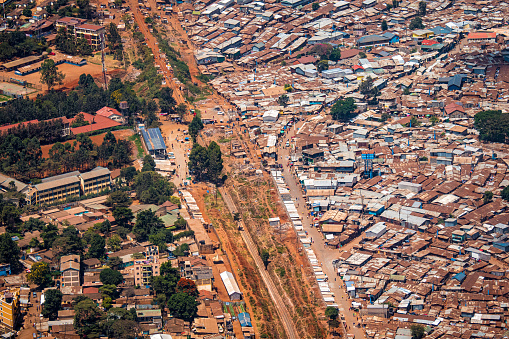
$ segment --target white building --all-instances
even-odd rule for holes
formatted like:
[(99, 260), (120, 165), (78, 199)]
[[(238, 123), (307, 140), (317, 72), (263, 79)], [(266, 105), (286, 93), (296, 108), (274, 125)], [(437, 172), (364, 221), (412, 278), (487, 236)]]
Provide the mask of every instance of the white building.
[(242, 294), (232, 273), (227, 271), (223, 271), (220, 275), (224, 285), (230, 298), (230, 300), (241, 300), (242, 298)]
[(367, 238), (372, 238), (377, 239), (383, 235), (386, 231), (386, 227), (384, 222), (379, 222), (374, 225), (367, 230), (366, 230), (365, 234)]

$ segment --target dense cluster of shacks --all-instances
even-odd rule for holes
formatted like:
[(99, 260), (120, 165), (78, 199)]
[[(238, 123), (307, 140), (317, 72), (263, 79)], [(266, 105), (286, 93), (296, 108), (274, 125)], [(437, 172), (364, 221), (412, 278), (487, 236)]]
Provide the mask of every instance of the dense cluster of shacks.
[[(118, 287), (120, 296), (113, 301), (113, 307), (120, 307), (129, 310), (134, 308), (143, 334), (156, 338), (207, 338), (214, 339), (225, 338), (225, 334), (233, 334), (234, 319), (240, 321), (239, 331), (247, 338), (254, 334), (250, 316), (242, 299), (242, 293), (237, 284), (235, 277), (228, 269), (220, 252), (216, 252), (218, 244), (209, 237), (211, 230), (205, 222), (195, 200), (188, 191), (183, 190), (179, 192), (182, 202), (181, 208), (170, 202), (166, 202), (161, 205), (134, 205), (130, 207), (134, 215), (133, 224), (140, 212), (150, 210), (163, 221), (166, 227), (171, 227), (180, 216), (187, 221), (187, 231), (195, 231), (192, 235), (182, 237), (167, 245), (168, 251), (159, 251), (159, 247), (148, 241), (143, 242), (137, 241), (134, 234), (130, 233), (117, 248), (108, 247), (107, 258), (120, 258), (120, 264), (118, 268), (123, 276), (123, 281)], [(22, 239), (14, 238), (23, 252), (23, 264), (27, 267), (36, 262), (46, 262), (53, 271), (58, 271), (62, 274), (55, 277), (56, 285), (63, 294), (62, 307), (56, 320), (49, 320), (41, 317), (35, 324), (36, 329), (40, 334), (48, 333), (54, 336), (80, 337), (75, 333), (74, 320), (73, 299), (80, 294), (90, 298), (101, 305), (104, 297), (99, 288), (103, 285), (100, 279), (100, 273), (108, 263), (97, 258), (81, 259), (79, 255), (65, 255), (55, 252), (55, 248), (47, 249), (34, 248), (31, 242), (34, 238), (42, 242), (40, 231), (26, 232)], [(198, 315), (192, 324), (172, 316), (167, 309), (161, 308), (153, 303), (154, 293), (151, 289), (151, 277), (160, 275), (160, 265), (170, 260), (173, 267), (178, 267), (182, 278), (191, 279), (195, 284), (199, 293)], [(64, 205), (22, 217), (23, 221), (36, 219), (56, 225), (61, 230), (70, 226), (75, 227), (81, 236), (96, 225), (107, 220), (111, 221), (112, 227), (104, 237), (114, 235), (118, 228), (112, 215), (111, 208), (105, 204), (107, 196), (100, 197)], [(38, 305), (38, 301), (34, 299), (22, 288), (20, 303), (22, 307), (17, 311), (23, 314)], [(2, 279), (2, 284), (12, 289), (21, 287), (25, 282), (20, 275), (10, 275), (10, 270)], [(184, 244), (189, 244), (189, 251), (178, 257), (173, 254), (177, 247)], [(184, 230), (174, 230), (175, 235)]]
[[(314, 11), (310, 2), (289, 0), (264, 2), (224, 1), (195, 3), (183, 5), (182, 20), (199, 51), (195, 55), (202, 72), (218, 75), (211, 83), (218, 92), (235, 105), (242, 118), (241, 125), (267, 166), (277, 166), (278, 147), (291, 147), (290, 158), (284, 160), (300, 183), (316, 227), (320, 227), (328, 246), (339, 249), (336, 271), (346, 283), (353, 307), (359, 310), (362, 325), (370, 338), (410, 338), (410, 324), (424, 324), (434, 338), (465, 337), (503, 337), (507, 331), (509, 246), (509, 214), (500, 192), (509, 182), (507, 146), (479, 142), (472, 118), (479, 110), (499, 109), (507, 113), (509, 94), (509, 31), (505, 23), (509, 4), (502, 2), (427, 2), (427, 13), (422, 19), (425, 29), (409, 29), (410, 21), (418, 15), (419, 2), (400, 2), (399, 7), (388, 10), (385, 3), (374, 1), (322, 1)], [(354, 98), (360, 114), (348, 123), (335, 122), (325, 113), (334, 102), (347, 97)], [(318, 70), (318, 43), (341, 48), (341, 60), (328, 62), (328, 70)], [(379, 90), (378, 103), (368, 105), (365, 96), (359, 93), (359, 84), (369, 76)], [(295, 120), (306, 120), (288, 146), (281, 139), (293, 127)], [(325, 300), (328, 291), (320, 270), (315, 270)], [(274, 179), (284, 194), (284, 181), (273, 171)], [(278, 98), (284, 94), (289, 97), (284, 106)], [(287, 210), (293, 204), (291, 198), (284, 201)], [(311, 261), (315, 256), (304, 241)], [(383, 19), (388, 25), (387, 31), (380, 29)]]

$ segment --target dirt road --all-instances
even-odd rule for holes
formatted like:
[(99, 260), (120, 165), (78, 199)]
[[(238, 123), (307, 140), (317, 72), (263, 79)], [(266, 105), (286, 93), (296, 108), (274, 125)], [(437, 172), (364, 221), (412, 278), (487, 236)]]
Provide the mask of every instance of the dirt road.
[[(278, 156), (277, 161), (283, 165), (283, 175), (291, 196), (296, 199), (296, 206), (299, 213), (302, 217), (302, 221), (303, 227), (313, 241), (312, 247), (318, 259), (322, 264), (322, 268), (324, 272), (329, 278), (329, 283), (331, 290), (335, 295), (336, 301), (340, 308), (340, 313), (345, 316), (346, 333), (354, 334), (356, 339), (366, 339), (364, 331), (360, 328), (353, 325), (359, 323), (358, 319), (350, 309), (351, 304), (342, 280), (338, 278), (331, 261), (338, 258), (339, 253), (337, 249), (331, 249), (326, 247), (323, 236), (316, 227), (312, 227), (312, 221), (309, 216), (304, 197), (303, 197), (300, 186), (291, 172), (291, 168), (287, 165), (290, 151), (290, 147), (278, 147)], [(295, 135), (296, 127), (293, 127), (281, 143), (286, 145), (286, 140), (291, 140), (291, 137)]]
[(166, 82), (166, 86), (170, 87), (173, 91), (173, 95), (178, 104), (187, 102), (186, 101), (181, 92), (179, 87), (173, 80), (173, 74), (166, 68), (166, 63), (160, 56), (161, 53), (156, 39), (149, 30), (144, 17), (141, 13), (138, 6), (138, 2), (135, 0), (127, 0), (130, 7), (140, 31), (144, 36), (148, 46), (152, 51), (154, 55), (155, 63), (159, 66), (159, 70), (163, 71), (163, 77)]
[[(294, 323), (278, 291), (264, 265), (260, 257), (256, 246), (253, 241), (249, 232), (245, 231), (245, 226), (241, 220), (240, 224), (243, 230), (241, 232), (242, 237), (251, 255), (255, 261), (257, 267), (264, 282), (276, 308), (278, 314), (285, 329), (288, 338), (298, 338)], [(223, 198), (232, 216), (237, 210), (232, 200), (223, 188), (219, 188)]]

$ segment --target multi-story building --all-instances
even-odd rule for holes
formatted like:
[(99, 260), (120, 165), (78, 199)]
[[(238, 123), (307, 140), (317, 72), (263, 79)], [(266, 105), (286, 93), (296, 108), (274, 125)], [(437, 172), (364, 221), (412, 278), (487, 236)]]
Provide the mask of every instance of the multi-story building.
[(43, 179), (40, 184), (30, 185), (21, 192), (26, 194), (26, 203), (32, 205), (50, 203), (61, 200), (64, 200), (70, 197), (76, 197), (93, 193), (98, 193), (111, 187), (111, 173), (108, 168), (98, 167), (89, 172), (81, 173), (78, 171), (71, 172), (64, 174)]
[(20, 292), (19, 288), (14, 288), (9, 290), (3, 291), (0, 295), (0, 320), (1, 324), (11, 329), (15, 327), (19, 319), (20, 311), (19, 302), (20, 304)]
[(29, 185), (26, 194), (26, 198), (27, 204), (34, 205), (38, 204), (51, 203), (60, 200), (64, 200), (70, 197), (80, 197), (80, 178), (75, 173), (77, 172), (72, 172), (66, 174), (43, 179), (42, 183), (34, 185)]
[(66, 30), (72, 31), (74, 35), (78, 38), (83, 38), (96, 50), (100, 49), (101, 43), (101, 36), (105, 34), (105, 28), (102, 26), (90, 24), (87, 24), (85, 19), (66, 17), (56, 20), (55, 25), (58, 30), (62, 28)]
[(76, 27), (74, 32), (77, 38), (83, 38), (96, 50), (100, 49), (101, 45), (101, 36), (104, 36), (105, 32), (105, 28), (103, 26), (88, 24), (83, 24)]
[(62, 287), (73, 286), (80, 286), (80, 255), (68, 255), (62, 257), (60, 261), (60, 271), (62, 272), (61, 277), (61, 283)]
[(82, 193), (85, 195), (93, 193), (98, 193), (102, 191), (111, 186), (111, 173), (109, 169), (101, 167), (97, 167), (89, 172), (84, 173), (79, 175)]
[(55, 22), (55, 26), (58, 32), (62, 27), (66, 30), (69, 30), (74, 31), (76, 27), (81, 25), (85, 23), (86, 19), (70, 17), (64, 17), (59, 19)]
[(150, 277), (155, 276), (160, 276), (160, 263), (158, 259), (154, 259), (152, 260), (136, 260), (132, 268), (133, 272), (135, 285), (140, 286), (150, 286)]

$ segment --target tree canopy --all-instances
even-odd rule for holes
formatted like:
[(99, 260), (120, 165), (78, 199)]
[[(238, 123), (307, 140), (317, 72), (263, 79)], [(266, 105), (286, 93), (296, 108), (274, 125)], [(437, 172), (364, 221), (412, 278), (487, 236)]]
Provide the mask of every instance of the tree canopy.
[(202, 121), (198, 114), (194, 116), (193, 119), (189, 125), (188, 130), (193, 142), (195, 142), (200, 130), (202, 130), (204, 126)]
[(196, 180), (201, 181), (209, 181), (216, 184), (220, 182), (221, 174), (223, 167), (222, 154), (219, 146), (216, 142), (212, 141), (207, 148), (202, 146), (197, 143), (194, 144), (189, 157), (189, 162), (188, 164), (190, 172), (195, 176)]
[(412, 19), (409, 26), (409, 29), (423, 29), (425, 27), (423, 23), (422, 22), (422, 18), (420, 17), (416, 17)]
[(19, 260), (20, 258), (20, 251), (16, 242), (12, 240), (10, 233), (5, 233), (0, 235), (0, 263), (5, 264), (10, 264), (11, 272), (17, 273), (21, 271), (22, 265)]
[(32, 264), (30, 271), (26, 276), (27, 280), (42, 287), (49, 286), (52, 282), (52, 278), (50, 270), (48, 264), (44, 262), (40, 261)]
[(55, 63), (52, 59), (45, 59), (42, 64), (40, 69), (41, 77), (41, 82), (47, 85), (48, 89), (52, 89), (55, 85), (63, 83), (63, 79), (65, 78), (65, 74), (59, 71), (58, 71), (57, 67)]
[(331, 109), (331, 115), (334, 120), (344, 121), (348, 121), (355, 116), (354, 112), (357, 107), (353, 98), (345, 98), (347, 99), (342, 99), (336, 102)]
[(134, 180), (133, 187), (136, 192), (138, 199), (145, 204), (161, 204), (170, 199), (176, 189), (175, 185), (159, 174), (151, 171), (141, 172), (137, 174)]
[(100, 275), (100, 279), (103, 284), (108, 285), (118, 285), (123, 282), (123, 277), (121, 273), (118, 271), (114, 270), (110, 268), (106, 268), (101, 271)]
[(509, 143), (509, 118), (508, 114), (504, 114), (499, 110), (488, 110), (486, 111), (482, 111), (478, 113), (474, 116), (474, 126), (479, 132), (479, 136), (480, 140), (485, 141), (505, 143)]
[(57, 289), (49, 289), (44, 293), (45, 299), (42, 311), (42, 315), (50, 320), (55, 320), (58, 316), (58, 311), (62, 309), (61, 304), (63, 295), (61, 291)]

